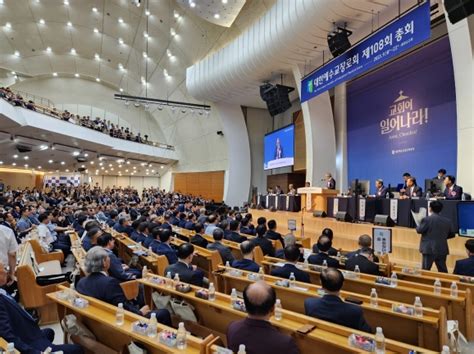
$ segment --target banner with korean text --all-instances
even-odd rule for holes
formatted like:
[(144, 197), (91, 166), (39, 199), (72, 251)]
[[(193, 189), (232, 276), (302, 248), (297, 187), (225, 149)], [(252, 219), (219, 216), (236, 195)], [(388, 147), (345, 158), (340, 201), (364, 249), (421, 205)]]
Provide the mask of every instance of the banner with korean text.
[(341, 83), (349, 80), (373, 68), (430, 38), (430, 11), (429, 0), (388, 25), (379, 30), (364, 40), (311, 74), (303, 79), (301, 83), (301, 102), (304, 102), (336, 86)]
[(347, 89), (348, 181), (356, 179), (370, 180), (373, 193), (375, 179), (382, 178), (386, 186), (390, 183), (393, 187), (402, 182), (402, 173), (407, 172), (416, 177), (419, 185), (424, 188), (424, 178), (434, 178), (439, 168), (445, 168), (449, 174), (456, 175), (457, 147), (457, 126), (454, 75), (449, 40), (445, 36), (392, 63), (387, 66), (349, 83)]

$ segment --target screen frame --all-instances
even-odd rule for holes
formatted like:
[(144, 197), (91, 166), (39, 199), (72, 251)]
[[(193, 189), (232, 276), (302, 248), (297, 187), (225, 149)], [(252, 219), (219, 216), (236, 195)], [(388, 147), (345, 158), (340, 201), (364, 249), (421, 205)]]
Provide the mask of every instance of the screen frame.
[(474, 205), (474, 201), (459, 201), (456, 206), (456, 212), (458, 228), (456, 231), (456, 233), (460, 236), (458, 237), (463, 237), (467, 238), (474, 239), (474, 237), (466, 235), (464, 235), (460, 233), (460, 225), (459, 214), (460, 216), (459, 209), (460, 205), (464, 204), (465, 205), (470, 204)]
[[(295, 130), (296, 125), (293, 121), (292, 123), (286, 125), (280, 128), (264, 134), (263, 145), (263, 150), (264, 158), (263, 156), (264, 163), (265, 165), (265, 139), (267, 136), (275, 133), (285, 129), (291, 126), (293, 126), (293, 151), (295, 156)], [(264, 171), (268, 171), (275, 170), (281, 168), (291, 167), (293, 171), (294, 163), (293, 161), (293, 165), (284, 166), (280, 167), (270, 168), (267, 169), (263, 168)], [(293, 156), (294, 159), (296, 157), (294, 156)]]
[(375, 253), (376, 247), (376, 238), (375, 236), (376, 230), (383, 230), (388, 233), (389, 245), (388, 244), (389, 252), (387, 252), (387, 254), (391, 254), (393, 252), (392, 235), (393, 237), (392, 228), (376, 226), (375, 226), (373, 227), (372, 228), (372, 246)]

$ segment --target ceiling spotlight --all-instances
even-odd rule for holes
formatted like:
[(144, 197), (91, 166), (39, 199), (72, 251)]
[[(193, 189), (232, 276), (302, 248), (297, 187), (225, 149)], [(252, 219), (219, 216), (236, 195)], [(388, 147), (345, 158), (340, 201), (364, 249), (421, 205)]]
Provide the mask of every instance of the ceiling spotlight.
[(125, 106), (129, 106), (130, 102), (127, 100), (124, 102)]
[(85, 168), (85, 165), (81, 165), (81, 168)]
[(100, 82), (101, 81), (100, 78), (96, 78), (96, 82)]
[(193, 8), (197, 7), (196, 6), (195, 2), (191, 1), (190, 3), (190, 7)]
[(48, 145), (40, 145), (39, 148), (41, 151), (47, 150), (48, 149)]
[(72, 27), (72, 22), (70, 21), (68, 21), (67, 24), (68, 27)]
[(169, 76), (167, 69), (163, 69), (163, 72), (164, 76), (168, 78)]
[(145, 31), (144, 34), (143, 34), (145, 38), (149, 38), (149, 34)]
[(4, 164), (3, 163), (3, 161), (0, 161), (0, 165)]
[(123, 39), (121, 38), (119, 38), (118, 41), (120, 45), (123, 45), (124, 43)]
[(126, 164), (129, 165), (130, 163), (130, 161), (126, 161)]
[(51, 163), (49, 164), (53, 163), (53, 160), (49, 159), (51, 160), (48, 160), (48, 163)]
[(76, 55), (77, 53), (75, 49), (76, 48), (72, 48), (70, 51), (70, 52), (72, 55)]
[(6, 22), (5, 26), (7, 29), (11, 29), (11, 27), (12, 27), (10, 22)]
[(94, 33), (99, 33), (99, 32), (98, 28), (94, 28), (93, 32), (94, 30)]
[(121, 25), (122, 24), (124, 23), (124, 20), (120, 17), (119, 16), (118, 21)]
[(51, 53), (52, 51), (51, 47), (47, 47), (46, 50), (47, 53)]
[(24, 167), (27, 168), (28, 168), (29, 165), (28, 164), (24, 164)]
[(18, 165), (14, 162), (11, 164), (14, 166)]
[(76, 73), (73, 75), (77, 78), (81, 77), (80, 76), (78, 73)]
[(150, 11), (147, 9), (145, 12), (145, 14), (146, 16), (150, 16)]
[(42, 169), (42, 166), (37, 166), (38, 169)]
[(30, 158), (28, 156), (24, 156), (24, 160), (28, 160)]
[(45, 24), (45, 20), (44, 19), (40, 19), (39, 22), (42, 26), (43, 25)]
[(176, 34), (176, 32), (174, 28), (171, 28), (170, 31), (171, 36), (175, 36)]
[(101, 170), (104, 170), (104, 167), (101, 167)]
[(171, 58), (172, 57), (172, 53), (171, 53), (170, 49), (166, 49), (168, 50), (165, 52), (167, 52), (167, 56)]
[(180, 15), (178, 11), (174, 10), (174, 16), (177, 20), (180, 16)]
[(66, 169), (65, 172), (69, 172), (69, 169)]
[(119, 91), (122, 92), (124, 91), (123, 88), (119, 88)]
[(162, 169), (165, 167), (162, 165), (159, 167)]
[(228, 2), (228, 0), (222, 0), (223, 5), (224, 4), (227, 4)]
[(13, 156), (14, 159), (18, 158), (18, 156), (19, 155), (15, 154)]
[(52, 74), (55, 78), (56, 77), (58, 76), (57, 72), (53, 72)]
[(79, 156), (80, 154), (80, 152), (78, 151), (74, 151), (73, 154), (73, 156)]
[(158, 110), (162, 111), (164, 107), (162, 106), (164, 105), (158, 105)]
[(14, 53), (15, 56), (19, 57), (20, 56), (20, 52), (16, 50)]
[(143, 56), (145, 59), (148, 58), (148, 54), (145, 52), (143, 52)]
[(96, 53), (94, 56), (95, 60), (100, 60), (100, 55)]
[(14, 71), (11, 72), (12, 75), (16, 75), (16, 72)]
[(92, 11), (96, 13), (97, 11), (98, 13), (98, 10), (95, 6), (94, 8), (93, 6)]
[(62, 160), (60, 164), (62, 165), (65, 165), (65, 162), (63, 161)]
[(65, 6), (69, 5), (69, 1), (68, 0), (65, 0), (63, 1), (64, 5), (67, 5)]
[(215, 15), (214, 13), (214, 18), (217, 19), (221, 18), (220, 17), (220, 16), (217, 12)]
[(84, 156), (87, 157), (89, 156), (88, 153), (85, 153)]

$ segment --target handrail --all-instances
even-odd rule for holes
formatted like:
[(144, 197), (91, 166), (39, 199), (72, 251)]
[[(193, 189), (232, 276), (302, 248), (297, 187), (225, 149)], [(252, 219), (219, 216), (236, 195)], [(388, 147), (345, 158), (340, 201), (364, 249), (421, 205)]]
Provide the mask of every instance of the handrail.
[[(94, 130), (97, 132), (110, 136), (109, 134), (80, 124), (61, 119), (63, 111), (57, 110), (53, 102), (48, 99), (37, 96), (18, 90), (10, 89), (10, 91), (16, 95), (20, 95), (25, 103), (30, 100), (35, 103), (35, 111), (71, 124), (77, 125), (86, 128)], [(151, 146), (174, 151), (175, 147), (174, 146), (159, 142), (155, 142), (148, 140), (143, 140), (140, 142), (134, 140), (130, 140), (113, 137), (112, 138), (134, 142), (141, 144), (145, 144)], [(13, 105), (15, 105), (5, 97), (3, 97), (6, 101)], [(21, 106), (23, 108), (27, 107)]]

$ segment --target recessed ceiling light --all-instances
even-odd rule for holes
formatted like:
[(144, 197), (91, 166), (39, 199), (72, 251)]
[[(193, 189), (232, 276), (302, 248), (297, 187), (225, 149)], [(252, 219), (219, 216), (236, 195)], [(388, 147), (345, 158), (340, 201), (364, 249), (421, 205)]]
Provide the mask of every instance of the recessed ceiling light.
[(94, 56), (95, 60), (100, 60), (100, 56), (97, 52)]
[(123, 24), (124, 22), (124, 20), (120, 17), (119, 16), (118, 21), (119, 23)]
[(121, 38), (119, 38), (118, 41), (120, 45), (123, 45), (124, 43), (123, 39)]
[(28, 168), (29, 165), (28, 164), (24, 164), (24, 167), (27, 168)]
[(227, 4), (228, 2), (228, 0), (222, 0), (223, 5), (224, 4)]
[(145, 14), (146, 16), (150, 16), (150, 11), (147, 9), (145, 12)]
[(175, 18), (179, 18), (180, 16), (179, 12), (175, 10), (174, 12), (174, 16)]
[(47, 53), (51, 53), (52, 51), (51, 47), (47, 47), (46, 50)]
[(93, 32), (94, 30), (94, 33), (99, 33), (99, 32), (98, 28), (94, 28)]
[(11, 72), (12, 75), (16, 75), (16, 72), (14, 71)]
[(120, 88), (119, 91), (122, 92), (124, 91), (123, 88)]
[(77, 78), (81, 77), (80, 76), (78, 73), (76, 73), (73, 75)]
[(98, 9), (95, 7), (93, 7), (92, 10), (94, 12), (98, 12)]
[(76, 55), (77, 53), (75, 49), (76, 48), (71, 48), (70, 52), (72, 55)]
[(144, 33), (144, 37), (147, 38), (149, 38), (149, 34), (145, 31)]
[(65, 165), (65, 162), (63, 161), (61, 161), (61, 165)]
[(19, 155), (15, 154), (13, 156), (14, 159), (18, 158), (18, 156)]
[(114, 168), (109, 169), (112, 171), (114, 171)]
[(3, 164), (3, 161), (0, 161), (0, 165)]
[(15, 51), (14, 54), (15, 56), (19, 57), (20, 56), (20, 52), (19, 51)]
[(90, 161), (90, 164), (93, 165), (94, 163), (94, 161)]
[(51, 74), (55, 77), (56, 77), (58, 76), (57, 72), (53, 72), (53, 74)]
[(41, 151), (46, 150), (48, 149), (48, 145), (40, 145), (39, 148)]
[(81, 168), (85, 168), (85, 165), (81, 165)]
[(80, 153), (79, 151), (74, 151), (73, 154), (73, 156), (77, 156), (81, 154)]
[(48, 160), (48, 163), (51, 163), (49, 164), (53, 163), (53, 160), (49, 159), (51, 160)]
[(28, 156), (24, 156), (24, 160), (28, 160), (30, 158)]
[(72, 22), (70, 21), (68, 21), (67, 24), (68, 27), (72, 27)]
[(167, 49), (167, 55), (168, 57), (172, 57), (172, 53), (171, 53), (170, 49)]
[(42, 169), (42, 166), (37, 166), (38, 169)]
[(161, 168), (162, 169), (165, 167), (162, 165)]
[(69, 172), (69, 169), (66, 169), (65, 172)]
[(44, 25), (45, 24), (45, 20), (44, 19), (40, 19), (39, 22), (40, 24)]
[(145, 52), (143, 52), (143, 56), (144, 58), (148, 58), (148, 54)]
[(9, 29), (11, 29), (11, 27), (12, 27), (10, 22), (6, 22), (5, 27)]
[(89, 156), (88, 153), (85, 153), (84, 156), (87, 157)]
[(176, 34), (176, 32), (174, 28), (171, 28), (170, 31), (171, 36), (175, 36)]
[(190, 7), (193, 8), (196, 6), (195, 2), (190, 2)]
[(221, 18), (220, 17), (220, 16), (217, 12), (215, 15), (214, 13), (214, 18), (217, 19)]
[(18, 165), (14, 162), (11, 164), (14, 166)]
[(100, 82), (100, 78), (96, 78), (96, 82)]
[(64, 0), (63, 4), (64, 2), (64, 5), (68, 6), (66, 5), (69, 5), (69, 1), (68, 0)]

